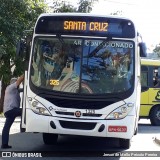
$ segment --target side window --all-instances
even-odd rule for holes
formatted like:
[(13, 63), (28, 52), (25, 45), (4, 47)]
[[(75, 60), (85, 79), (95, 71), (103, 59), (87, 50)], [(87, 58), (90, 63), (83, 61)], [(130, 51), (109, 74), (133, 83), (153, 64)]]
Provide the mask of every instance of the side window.
[(153, 83), (154, 87), (156, 87), (160, 88), (160, 74), (159, 70), (160, 72), (160, 67), (154, 67), (153, 72)]
[(148, 82), (147, 84), (148, 80), (147, 76), (148, 78), (148, 72), (142, 72), (141, 75), (141, 86), (143, 87), (147, 87), (148, 86)]
[(143, 87), (147, 87), (148, 85), (148, 67), (144, 66), (141, 66), (141, 86)]

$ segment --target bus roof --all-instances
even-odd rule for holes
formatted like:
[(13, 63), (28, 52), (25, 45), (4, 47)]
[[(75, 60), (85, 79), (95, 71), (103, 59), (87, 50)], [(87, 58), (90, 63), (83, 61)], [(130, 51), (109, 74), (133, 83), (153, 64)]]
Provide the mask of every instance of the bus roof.
[(35, 25), (35, 28), (34, 33), (37, 34), (60, 35), (66, 35), (71, 34), (69, 35), (84, 36), (92, 36), (106, 37), (127, 38), (135, 38), (137, 34), (136, 30), (135, 25), (130, 19), (122, 17), (117, 16), (97, 15), (89, 13), (44, 13), (39, 16)]
[(90, 16), (97, 17), (101, 17), (116, 18), (123, 19), (127, 19), (132, 22), (134, 22), (129, 18), (116, 15), (106, 15), (100, 14), (86, 13), (82, 13), (70, 12), (72, 13), (66, 12), (68, 13), (44, 13), (40, 14), (39, 18), (45, 16), (84, 16), (89, 17)]
[(160, 66), (160, 59), (144, 58), (141, 58), (141, 65), (152, 66)]

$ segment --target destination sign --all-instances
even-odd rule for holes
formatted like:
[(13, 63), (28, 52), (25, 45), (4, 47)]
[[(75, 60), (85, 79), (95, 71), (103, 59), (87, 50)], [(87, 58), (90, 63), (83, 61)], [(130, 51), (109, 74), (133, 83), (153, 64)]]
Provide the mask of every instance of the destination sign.
[(87, 36), (93, 36), (106, 37), (111, 36), (109, 37), (129, 38), (134, 38), (136, 34), (134, 26), (132, 22), (126, 19), (114, 18), (105, 17), (79, 16), (74, 16), (69, 15), (71, 16), (47, 16), (41, 17), (38, 21), (35, 29), (35, 33), (38, 34), (51, 34), (60, 36), (61, 35), (68, 35)]
[(81, 21), (64, 21), (64, 30), (72, 30), (83, 31), (87, 30), (92, 31), (103, 31), (103, 32), (108, 30), (108, 23), (106, 22), (89, 22), (89, 24), (85, 23), (87, 22)]

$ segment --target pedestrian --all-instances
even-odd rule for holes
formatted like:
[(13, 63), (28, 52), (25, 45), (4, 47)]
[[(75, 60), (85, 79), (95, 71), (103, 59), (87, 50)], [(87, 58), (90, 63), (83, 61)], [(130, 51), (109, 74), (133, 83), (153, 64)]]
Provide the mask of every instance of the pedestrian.
[(22, 109), (20, 107), (20, 94), (18, 90), (19, 86), (24, 79), (24, 75), (21, 75), (18, 79), (14, 78), (11, 79), (10, 83), (11, 84), (7, 86), (5, 93), (4, 101), (3, 112), (6, 119), (2, 132), (2, 143), (1, 148), (3, 149), (12, 148), (12, 146), (8, 145), (9, 139), (9, 135), (10, 129), (16, 117), (21, 116), (22, 112)]

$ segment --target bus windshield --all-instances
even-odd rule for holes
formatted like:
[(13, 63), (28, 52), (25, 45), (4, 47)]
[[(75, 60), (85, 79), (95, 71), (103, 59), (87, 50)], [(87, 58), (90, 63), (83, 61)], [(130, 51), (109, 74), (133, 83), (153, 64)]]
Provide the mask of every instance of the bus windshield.
[(62, 35), (63, 36), (56, 36), (42, 37), (38, 36), (34, 38), (33, 49), (31, 67), (31, 81), (33, 85), (42, 88), (47, 89), (51, 91), (72, 93), (79, 94), (99, 94), (114, 93), (125, 92), (133, 87), (134, 79), (134, 65), (133, 61), (134, 51), (134, 45), (133, 41), (121, 40), (107, 40), (106, 38), (94, 37), (78, 37)]

